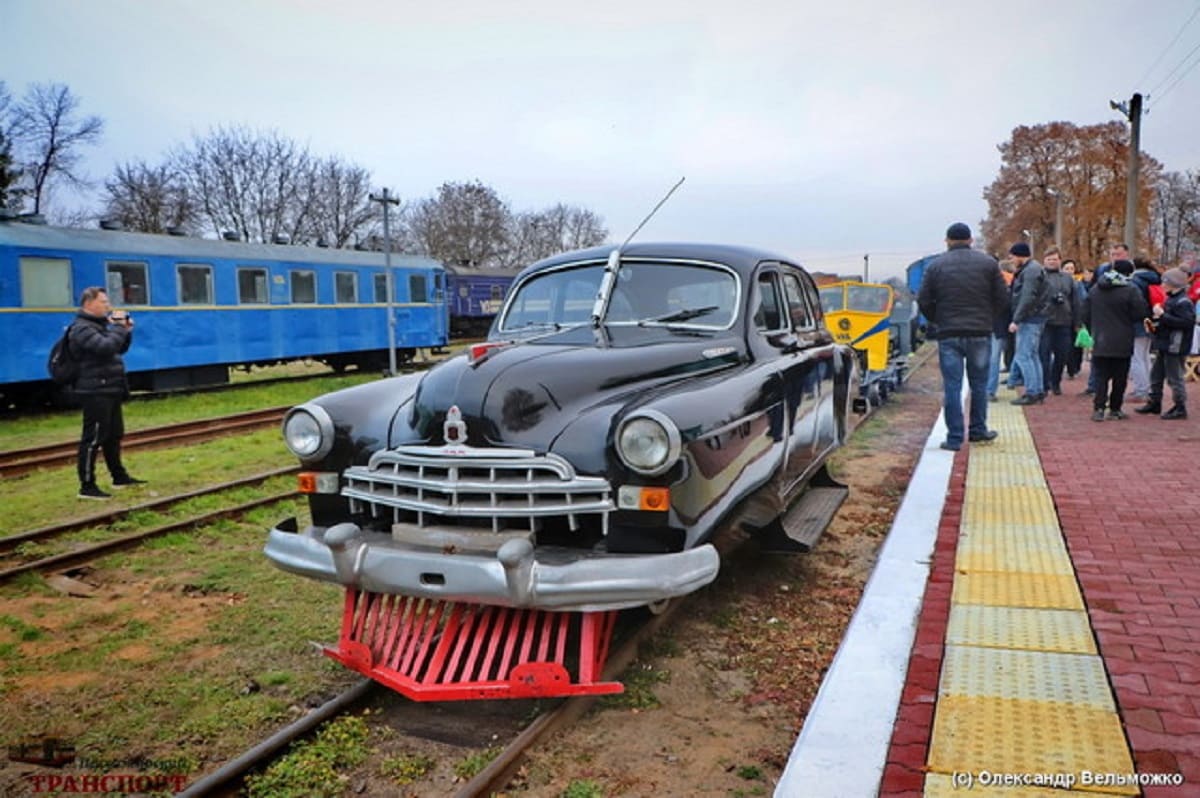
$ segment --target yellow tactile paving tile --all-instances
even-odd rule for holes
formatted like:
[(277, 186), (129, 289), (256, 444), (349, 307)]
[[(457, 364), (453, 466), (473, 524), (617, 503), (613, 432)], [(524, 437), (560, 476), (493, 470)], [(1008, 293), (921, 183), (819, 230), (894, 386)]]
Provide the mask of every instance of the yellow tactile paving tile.
[(1074, 576), (1011, 572), (985, 572), (981, 573), (955, 573), (951, 603), (1057, 609), (1084, 610), (1084, 605)]
[(1097, 654), (1095, 640), (1086, 613), (1069, 610), (1039, 609), (974, 605), (952, 605), (946, 632), (946, 644), (1083, 654)]
[(1064, 702), (1115, 713), (1115, 704), (1103, 664), (1099, 657), (1083, 654), (1071, 654), (1041, 651), (1011, 650), (970, 646), (947, 646), (939, 690), (944, 695), (968, 697), (987, 697), (1044, 702)]
[(1001, 571), (1047, 574), (1068, 576), (1074, 574), (1073, 564), (1057, 533), (1013, 533), (1010, 529), (997, 534), (989, 534), (981, 530), (961, 535), (956, 553), (955, 568), (961, 572)]
[[(1114, 712), (1069, 703), (955, 696), (940, 696), (937, 703), (928, 764), (930, 770), (951, 774), (956, 772), (1025, 773), (1133, 773), (1134, 769), (1119, 718)], [(1116, 786), (1093, 790), (1078, 784), (1076, 789), (1127, 795), (1138, 795), (1137, 787)]]

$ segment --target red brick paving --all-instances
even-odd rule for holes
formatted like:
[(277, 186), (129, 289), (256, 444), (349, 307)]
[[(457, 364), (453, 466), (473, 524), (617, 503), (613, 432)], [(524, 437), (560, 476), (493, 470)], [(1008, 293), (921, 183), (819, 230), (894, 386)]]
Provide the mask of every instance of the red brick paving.
[[(1187, 421), (1167, 421), (1131, 413), (1137, 403), (1126, 403), (1130, 417), (1123, 421), (1091, 422), (1091, 397), (1050, 396), (1044, 405), (1027, 407), (1025, 412), (1055, 504), (1138, 770), (1143, 773), (1180, 773), (1186, 781), (1181, 787), (1146, 786), (1145, 798), (1200, 796), (1200, 384), (1189, 383), (1194, 414)], [(883, 798), (907, 798), (921, 794), (936, 692), (949, 609), (949, 596), (969, 446), (956, 457), (909, 670), (879, 795)], [(1067, 387), (1085, 385), (1080, 379)]]

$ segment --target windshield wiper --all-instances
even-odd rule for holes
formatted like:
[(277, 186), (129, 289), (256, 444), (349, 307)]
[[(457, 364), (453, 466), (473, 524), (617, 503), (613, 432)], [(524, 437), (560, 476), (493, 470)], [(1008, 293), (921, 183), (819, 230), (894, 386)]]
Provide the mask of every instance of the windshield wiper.
[(653, 323), (662, 323), (683, 322), (701, 316), (709, 314), (715, 311), (719, 310), (719, 306), (706, 306), (695, 308), (689, 308), (656, 317), (651, 317), (637, 321), (638, 326), (643, 326)]

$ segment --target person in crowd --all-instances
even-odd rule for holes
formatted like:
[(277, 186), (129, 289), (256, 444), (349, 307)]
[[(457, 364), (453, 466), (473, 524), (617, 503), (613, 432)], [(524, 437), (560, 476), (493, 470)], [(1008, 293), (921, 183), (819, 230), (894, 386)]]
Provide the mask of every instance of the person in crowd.
[(1041, 264), (1032, 258), (1028, 243), (1018, 242), (1010, 247), (1010, 254), (1017, 270), (1012, 284), (1012, 300), (1013, 320), (1008, 330), (1016, 336), (1014, 364), (1016, 368), (1010, 370), (1008, 383), (1010, 388), (1016, 386), (1015, 372), (1018, 368), (1026, 391), (1011, 403), (1018, 405), (1040, 404), (1046, 396), (1040, 359), (1040, 342), (1048, 307), (1048, 293), (1044, 270)]
[(1041, 339), (1039, 353), (1045, 386), (1055, 395), (1062, 395), (1061, 385), (1062, 376), (1070, 356), (1079, 322), (1080, 306), (1077, 299), (1076, 286), (1073, 277), (1062, 270), (1061, 255), (1057, 247), (1049, 247), (1043, 255), (1047, 292), (1049, 299), (1045, 325)]
[[(1009, 325), (1012, 321), (1011, 294), (1006, 282), (1001, 312), (994, 318), (992, 333), (987, 388), (988, 397), (989, 401), (998, 401), (997, 395), (1001, 371), (1001, 361), (1006, 349), (1011, 343), (1012, 337), (1008, 330)], [(1008, 363), (1011, 370), (1011, 352)], [(1005, 273), (1002, 266), (1002, 278)]]
[[(1076, 305), (1081, 312), (1083, 300), (1087, 297), (1087, 288), (1085, 282), (1086, 277), (1078, 273), (1078, 263), (1072, 259), (1067, 259), (1062, 262), (1062, 271), (1073, 278), (1076, 297)], [(1068, 380), (1073, 380), (1082, 369), (1084, 354), (1084, 348), (1075, 345), (1072, 340), (1072, 347), (1067, 359), (1066, 368)]]
[(115, 489), (146, 483), (131, 476), (121, 462), (121, 441), (124, 431), (122, 404), (128, 394), (123, 355), (132, 344), (134, 321), (126, 312), (112, 310), (106, 290), (101, 287), (88, 287), (81, 293), (80, 308), (68, 331), (68, 348), (80, 367), (74, 390), (82, 408), (82, 431), (78, 452), (77, 469), (80, 486), (78, 497), (85, 499), (108, 499), (112, 496), (96, 485), (96, 457), (102, 452)]
[(1149, 314), (1149, 309), (1141, 293), (1129, 280), (1134, 270), (1132, 261), (1118, 260), (1098, 279), (1096, 287), (1089, 293), (1083, 305), (1081, 321), (1089, 330), (1093, 339), (1092, 371), (1096, 375), (1097, 385), (1093, 401), (1092, 421), (1104, 421), (1106, 407), (1109, 419), (1118, 420), (1126, 418), (1122, 408), (1130, 361), (1133, 351), (1133, 324), (1142, 324)]
[(1009, 373), (1012, 369), (1015, 352), (1015, 336), (1008, 331), (1008, 326), (1011, 322), (1011, 286), (1015, 276), (1015, 266), (1011, 260), (1007, 257), (999, 261), (1008, 294), (1005, 313), (1006, 318), (1001, 337), (1002, 341), (1002, 350), (1003, 365), (1000, 373)]
[(1003, 311), (1006, 289), (997, 261), (984, 253), (971, 249), (972, 235), (968, 225), (959, 222), (949, 225), (946, 234), (947, 251), (928, 265), (918, 295), (919, 308), (930, 322), (938, 347), (938, 356), (944, 390), (943, 403), (947, 437), (940, 445), (945, 450), (958, 451), (964, 440), (962, 387), (964, 366), (970, 391), (969, 424), (965, 437), (972, 442), (987, 442), (995, 439), (998, 433), (987, 427), (988, 396), (987, 391), (988, 370), (994, 320)]
[(1089, 288), (1094, 287), (1099, 278), (1111, 268), (1112, 264), (1119, 260), (1131, 260), (1128, 244), (1121, 242), (1110, 243), (1109, 254), (1109, 261), (1101, 264), (1093, 271), (1092, 282)]
[[(1129, 400), (1145, 401), (1149, 393), (1150, 384), (1151, 352), (1152, 336), (1140, 322), (1134, 329), (1134, 351), (1131, 359), (1129, 377), (1132, 388)], [(1163, 302), (1164, 296), (1158, 271), (1151, 260), (1139, 257), (1133, 259), (1134, 271), (1130, 280), (1141, 293), (1147, 304), (1151, 308)]]
[[(1141, 414), (1160, 413), (1163, 420), (1179, 420), (1187, 418), (1184, 362), (1190, 349), (1196, 315), (1195, 304), (1187, 297), (1188, 275), (1178, 267), (1166, 271), (1162, 278), (1165, 295), (1163, 302), (1153, 305), (1151, 309), (1152, 320), (1146, 327), (1154, 332), (1154, 348), (1157, 353), (1150, 377), (1151, 381), (1147, 403), (1134, 411)], [(1173, 405), (1166, 413), (1162, 413), (1163, 384), (1165, 379), (1172, 391)]]

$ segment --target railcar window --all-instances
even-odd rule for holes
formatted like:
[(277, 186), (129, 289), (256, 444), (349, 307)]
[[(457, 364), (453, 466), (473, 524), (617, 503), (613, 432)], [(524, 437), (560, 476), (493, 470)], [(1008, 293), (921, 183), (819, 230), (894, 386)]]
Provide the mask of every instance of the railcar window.
[(315, 271), (293, 271), (290, 273), (291, 279), (291, 303), (296, 304), (315, 304), (317, 300)]
[(426, 277), (422, 274), (413, 274), (409, 276), (409, 290), (411, 302), (423, 302), (427, 301), (426, 284)]
[(811, 329), (813, 325), (811, 316), (805, 302), (804, 294), (798, 278), (790, 273), (783, 276), (785, 294), (787, 301), (788, 311), (792, 327), (800, 330)]
[(504, 286), (497, 284), (490, 285), (491, 300), (502, 300), (504, 297)]
[(822, 287), (819, 292), (820, 302), (822, 309), (825, 313), (841, 311), (844, 307), (844, 290), (842, 285)]
[(435, 302), (442, 302), (445, 294), (445, 273), (440, 272), (435, 275)]
[(387, 274), (375, 274), (373, 279), (374, 287), (374, 303), (385, 303), (388, 301), (387, 294)]
[(887, 286), (867, 285), (849, 286), (848, 293), (848, 308), (852, 310), (871, 313), (881, 313), (887, 311), (890, 300), (890, 292)]
[(335, 272), (335, 286), (336, 302), (340, 304), (346, 304), (358, 302), (357, 284), (357, 274), (352, 272)]
[(243, 268), (237, 270), (239, 304), (268, 304), (268, 292), (267, 273), (266, 269), (254, 268)]
[(147, 265), (141, 262), (124, 262), (108, 261), (106, 265), (106, 285), (111, 302), (116, 305), (148, 305), (148, 288)]
[(19, 257), (22, 305), (26, 307), (73, 307), (76, 301), (71, 287), (70, 260), (63, 258), (26, 257)]
[(213, 305), (212, 266), (195, 264), (184, 265), (177, 265), (180, 304), (191, 305)]
[(759, 304), (754, 316), (755, 325), (761, 331), (781, 329), (783, 316), (781, 299), (774, 272), (760, 274), (758, 281)]

